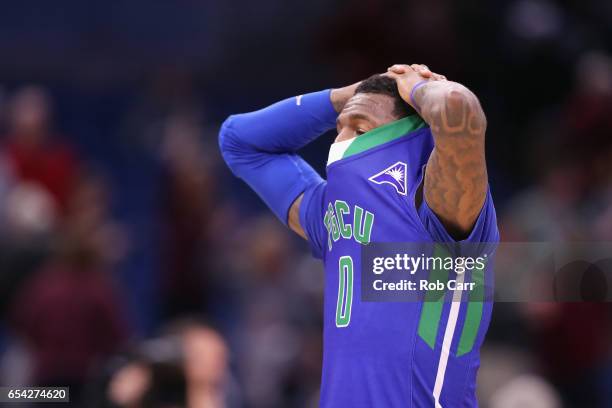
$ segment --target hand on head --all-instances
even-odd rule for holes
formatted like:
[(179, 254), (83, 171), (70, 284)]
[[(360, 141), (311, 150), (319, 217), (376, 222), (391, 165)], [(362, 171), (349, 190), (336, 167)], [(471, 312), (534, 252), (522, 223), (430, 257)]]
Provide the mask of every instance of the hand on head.
[(446, 81), (446, 76), (432, 72), (426, 65), (418, 64), (407, 65), (401, 64), (396, 64), (388, 68), (387, 72), (382, 75), (390, 77), (396, 81), (400, 95), (404, 101), (411, 105), (413, 104), (410, 97), (413, 88), (419, 83), (423, 81)]
[(388, 76), (393, 76), (393, 74), (401, 75), (407, 73), (411, 70), (419, 75), (425, 79), (438, 80), (446, 80), (446, 76), (432, 72), (427, 65), (421, 64), (413, 64), (409, 65), (399, 64), (395, 64), (387, 69), (387, 74), (391, 74)]

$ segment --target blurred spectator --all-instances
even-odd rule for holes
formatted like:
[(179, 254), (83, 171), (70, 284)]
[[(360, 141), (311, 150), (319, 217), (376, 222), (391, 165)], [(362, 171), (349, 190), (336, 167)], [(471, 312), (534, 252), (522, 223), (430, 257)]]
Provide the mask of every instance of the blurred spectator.
[(105, 389), (103, 406), (120, 407), (166, 408), (187, 406), (185, 374), (182, 355), (183, 351), (182, 340), (181, 336), (169, 335), (147, 340), (138, 345), (131, 357), (113, 372)]
[(35, 240), (40, 237), (48, 234), (54, 229), (56, 222), (56, 208), (53, 199), (47, 191), (39, 185), (35, 183), (24, 182), (15, 184), (6, 194), (2, 209), (2, 213), (0, 219), (4, 220), (3, 231), (4, 235), (20, 242), (31, 240)]
[(145, 341), (138, 346), (134, 357), (121, 365), (110, 377), (104, 398), (108, 404), (124, 408), (155, 407), (217, 408), (236, 407), (238, 397), (233, 389), (229, 369), (229, 356), (225, 341), (217, 331), (195, 320), (180, 320), (170, 324), (168, 332), (161, 337)]
[(162, 190), (163, 218), (162, 272), (161, 289), (163, 296), (162, 304), (164, 316), (168, 318), (200, 312), (208, 300), (211, 249), (209, 225), (213, 216), (213, 210), (217, 203), (216, 175), (210, 149), (205, 149), (200, 139), (203, 132), (202, 126), (197, 116), (192, 112), (185, 112), (167, 117), (162, 134), (161, 155), (165, 169)]
[(17, 179), (37, 183), (46, 189), (52, 196), (59, 210), (65, 210), (77, 171), (77, 162), (73, 150), (64, 142), (56, 139), (52, 131), (52, 110), (50, 97), (42, 87), (29, 86), (21, 89), (12, 97), (8, 120), (9, 132), (4, 149), (9, 162)]
[(57, 241), (55, 253), (41, 269), (24, 284), (13, 300), (10, 322), (11, 329), (23, 342), (31, 357), (33, 367), (29, 383), (39, 385), (70, 385), (72, 397), (78, 401), (80, 389), (88, 380), (91, 368), (123, 345), (129, 332), (126, 322), (126, 313), (120, 293), (107, 269), (117, 244), (121, 247), (121, 240), (110, 235), (106, 214), (106, 202), (103, 195), (103, 187), (94, 179), (83, 178), (66, 204), (67, 211), (65, 224)]
[(119, 407), (128, 408), (137, 408), (144, 407), (145, 395), (152, 385), (152, 374), (151, 369), (146, 363), (135, 361), (127, 364), (119, 369), (113, 376), (108, 386), (108, 400)]
[[(608, 110), (612, 103), (612, 58), (600, 53), (587, 53), (579, 61), (576, 72), (576, 85), (559, 114), (545, 123), (552, 137), (539, 139), (535, 155), (541, 176), (534, 186), (518, 194), (508, 205), (502, 224), (505, 239), (519, 241), (598, 241), (607, 234), (597, 227), (607, 217), (612, 207), (610, 184), (612, 169), (610, 162), (612, 147), (612, 121)], [(542, 371), (563, 394), (565, 401), (576, 406), (602, 406), (612, 398), (609, 385), (612, 381), (612, 343), (611, 310), (607, 303), (537, 303), (520, 305), (523, 315), (530, 327), (534, 342), (535, 353), (540, 363)]]
[[(320, 309), (312, 305), (308, 286), (295, 283), (301, 281), (299, 266), (303, 255), (298, 254), (282, 225), (273, 216), (262, 216), (245, 223), (242, 228), (237, 247), (228, 252), (234, 274), (225, 278), (233, 280), (242, 290), (244, 323), (241, 329), (242, 336), (239, 346), (239, 368), (245, 384), (245, 394), (252, 407), (272, 407), (301, 406), (316, 393), (319, 385), (321, 355), (320, 338), (309, 335), (313, 329), (320, 333)], [(322, 275), (316, 276), (316, 270), (310, 270), (312, 279), (322, 279)], [(314, 383), (311, 376), (315, 370), (317, 372)]]
[(70, 385), (72, 394), (77, 397), (81, 387), (88, 377), (89, 371), (96, 362), (118, 349), (126, 338), (127, 331), (124, 315), (114, 286), (104, 272), (98, 270), (92, 253), (75, 243), (71, 243), (77, 247), (66, 249), (62, 256), (31, 279), (13, 301), (12, 327), (15, 332), (25, 343), (26, 347), (31, 354), (34, 365), (30, 383), (38, 385)]
[(104, 266), (112, 266), (125, 257), (129, 248), (129, 243), (127, 232), (121, 223), (113, 219), (110, 210), (110, 189), (106, 180), (102, 175), (91, 172), (82, 175), (76, 179), (72, 193), (67, 204), (66, 215), (59, 232), (69, 239), (73, 239), (86, 245), (95, 257), (97, 263)]
[(215, 331), (207, 327), (199, 325), (192, 325), (185, 329), (182, 336), (183, 342), (183, 358), (187, 390), (187, 408), (225, 408), (229, 382), (228, 361), (228, 350), (224, 339)]
[(5, 155), (0, 152), (0, 315), (2, 320), (6, 320), (6, 309), (21, 285), (40, 264), (45, 258), (49, 250), (49, 243), (57, 224), (56, 205), (53, 198), (45, 188), (36, 183), (30, 182), (21, 182), (15, 179), (12, 169)]
[(597, 228), (597, 222), (612, 206), (610, 191), (612, 146), (612, 117), (609, 113), (609, 108), (612, 104), (612, 56), (600, 53), (586, 53), (577, 63), (575, 86), (556, 115), (541, 115), (542, 121), (534, 121), (528, 134), (533, 136), (532, 164), (534, 183), (531, 187), (517, 194), (508, 204), (502, 226), (507, 240), (582, 240), (597, 239), (592, 234)]
[(3, 321), (6, 316), (6, 306), (10, 304), (14, 295), (18, 292), (20, 286), (39, 266), (43, 262), (49, 251), (50, 243), (56, 224), (55, 206), (48, 192), (35, 183), (15, 183), (7, 178), (1, 180), (3, 176), (0, 160), (0, 184), (7, 182), (0, 188), (0, 211), (0, 315)]

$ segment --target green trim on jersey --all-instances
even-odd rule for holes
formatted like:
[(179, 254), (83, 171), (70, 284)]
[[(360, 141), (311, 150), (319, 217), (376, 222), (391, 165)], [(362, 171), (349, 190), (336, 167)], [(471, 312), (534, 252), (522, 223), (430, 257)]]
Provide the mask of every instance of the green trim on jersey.
[[(445, 290), (431, 290), (426, 292), (421, 312), (418, 328), (418, 335), (428, 344), (430, 348), (435, 349), (436, 340), (440, 323), (444, 303), (445, 295)], [(449, 275), (447, 270), (435, 268), (430, 271), (428, 282), (447, 282)], [(434, 245), (433, 257), (444, 258), (450, 255), (448, 251), (440, 245)]]
[(343, 159), (370, 149), (377, 146), (399, 138), (409, 133), (420, 129), (426, 126), (426, 124), (421, 117), (415, 114), (387, 124), (367, 132), (360, 136), (356, 137), (344, 153), (342, 157)]
[(457, 350), (457, 355), (458, 357), (471, 351), (474, 345), (481, 323), (483, 311), (484, 287), (484, 269), (474, 269), (472, 272), (472, 281), (476, 284), (475, 288), (470, 294), (465, 321)]

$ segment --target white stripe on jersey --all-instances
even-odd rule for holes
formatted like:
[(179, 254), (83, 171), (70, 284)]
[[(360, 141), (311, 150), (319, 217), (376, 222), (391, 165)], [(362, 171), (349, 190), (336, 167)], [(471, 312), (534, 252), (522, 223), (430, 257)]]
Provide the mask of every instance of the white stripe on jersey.
[[(443, 341), (436, 377), (433, 391), (433, 395), (435, 403), (435, 408), (443, 408), (439, 401), (444, 381), (445, 373), (449, 357), (455, 330), (458, 319), (461, 303), (462, 289), (456, 289), (453, 293), (452, 301)], [(461, 287), (464, 280), (464, 274), (458, 274), (456, 281), (457, 281), (457, 287)]]

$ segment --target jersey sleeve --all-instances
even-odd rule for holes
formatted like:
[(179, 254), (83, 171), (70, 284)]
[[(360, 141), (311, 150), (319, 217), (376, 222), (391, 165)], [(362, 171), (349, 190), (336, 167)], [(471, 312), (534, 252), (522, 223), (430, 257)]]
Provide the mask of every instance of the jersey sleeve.
[(326, 236), (326, 231), (323, 220), (325, 211), (324, 202), (325, 192), (327, 188), (327, 182), (322, 180), (319, 184), (309, 186), (304, 192), (304, 196), (300, 205), (299, 216), (301, 225), (307, 237), (313, 256), (319, 259), (323, 259)]
[[(472, 230), (468, 237), (460, 242), (499, 242), (499, 236), (496, 215), (492, 197), (489, 189), (488, 189), (486, 198), (480, 213)], [(442, 223), (428, 205), (424, 198), (419, 209), (419, 216), (425, 228), (435, 242), (456, 242), (446, 230)]]

